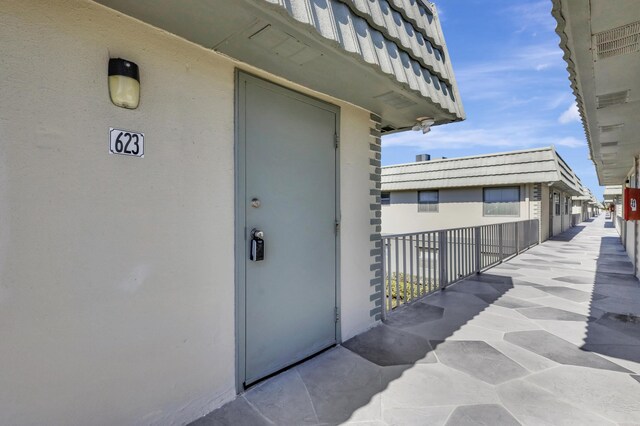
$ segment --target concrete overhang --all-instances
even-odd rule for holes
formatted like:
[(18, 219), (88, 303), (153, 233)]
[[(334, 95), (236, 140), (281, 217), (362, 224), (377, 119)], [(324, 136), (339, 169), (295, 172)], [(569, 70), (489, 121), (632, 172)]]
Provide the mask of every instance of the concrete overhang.
[(561, 180), (553, 183), (552, 187), (560, 190), (572, 196), (579, 196), (583, 193), (570, 184)]
[(613, 186), (606, 186), (604, 190), (604, 194), (605, 198), (607, 197), (614, 198), (617, 196), (622, 195), (623, 190), (621, 185), (615, 185)]
[(430, 4), (420, 1), (381, 0), (376, 2), (364, 2), (348, 0), (180, 0), (96, 0), (102, 4), (195, 43), (319, 92), (324, 93), (366, 109), (382, 117), (382, 131), (397, 131), (411, 128), (419, 117), (433, 117), (436, 125), (463, 120), (465, 116), (436, 11)]
[(568, 65), (569, 78), (575, 95), (599, 181), (602, 186), (622, 183), (633, 166), (634, 157), (640, 154), (640, 145), (638, 137), (640, 133), (640, 61), (640, 5), (638, 0), (552, 0), (553, 6), (552, 13), (557, 22), (557, 32), (561, 39), (560, 46), (564, 52), (564, 58)]

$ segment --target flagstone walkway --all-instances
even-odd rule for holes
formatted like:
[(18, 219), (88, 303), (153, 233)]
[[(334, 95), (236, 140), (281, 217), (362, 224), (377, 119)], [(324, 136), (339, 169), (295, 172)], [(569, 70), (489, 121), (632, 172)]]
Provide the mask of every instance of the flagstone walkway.
[(640, 284), (633, 274), (633, 267), (611, 223), (602, 216), (590, 222), (585, 222), (507, 262), (390, 314), (385, 323), (257, 386), (192, 425), (307, 425), (330, 424), (387, 425), (587, 425), (640, 424)]

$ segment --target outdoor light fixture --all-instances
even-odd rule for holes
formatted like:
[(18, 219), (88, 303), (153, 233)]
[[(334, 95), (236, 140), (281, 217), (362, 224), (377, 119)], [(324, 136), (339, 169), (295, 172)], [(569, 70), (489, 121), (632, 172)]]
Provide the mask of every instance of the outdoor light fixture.
[(109, 92), (112, 103), (117, 106), (129, 109), (134, 109), (138, 107), (140, 96), (140, 83), (138, 66), (134, 63), (120, 58), (112, 58), (109, 60), (108, 71)]
[(423, 135), (429, 132), (431, 127), (435, 122), (436, 121), (432, 118), (428, 117), (418, 117), (416, 123), (411, 130), (416, 131), (422, 131)]

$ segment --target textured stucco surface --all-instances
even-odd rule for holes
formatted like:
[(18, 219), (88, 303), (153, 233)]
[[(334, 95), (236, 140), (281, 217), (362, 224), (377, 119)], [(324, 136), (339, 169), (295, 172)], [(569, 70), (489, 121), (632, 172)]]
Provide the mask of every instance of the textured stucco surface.
[(391, 192), (391, 204), (382, 206), (382, 234), (404, 233), (482, 225), (531, 219), (536, 218), (532, 214), (530, 203), (530, 193), (532, 185), (520, 185), (520, 216), (483, 216), (483, 187), (459, 188), (445, 188), (439, 190), (439, 212), (418, 212), (417, 191), (397, 191)]
[[(235, 66), (299, 90), (303, 89), (87, 1), (60, 0), (54, 7), (39, 0), (3, 1), (0, 19), (0, 99), (0, 241), (0, 352), (0, 424), (78, 425), (83, 424), (177, 424), (188, 422), (232, 399), (235, 394), (234, 266), (234, 182), (234, 72)], [(314, 94), (341, 107), (342, 256), (341, 273), (342, 334), (345, 339), (371, 326), (370, 235), (376, 229), (369, 221), (370, 190), (376, 186), (369, 176), (369, 113), (349, 104)], [(124, 57), (139, 64), (141, 72), (141, 105), (134, 111), (117, 108), (109, 101), (106, 72), (108, 57)], [(108, 155), (108, 127), (145, 132), (145, 159)]]

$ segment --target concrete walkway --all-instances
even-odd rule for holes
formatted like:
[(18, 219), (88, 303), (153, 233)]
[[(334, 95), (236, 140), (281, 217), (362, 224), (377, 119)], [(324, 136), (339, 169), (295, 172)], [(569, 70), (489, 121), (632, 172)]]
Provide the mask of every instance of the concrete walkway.
[(305, 425), (328, 424), (391, 425), (542, 425), (585, 425), (640, 424), (640, 286), (633, 274), (633, 267), (620, 243), (615, 229), (602, 216), (591, 222), (584, 223), (510, 261), (391, 314), (386, 323), (257, 386), (220, 409), (197, 421), (193, 425)]

